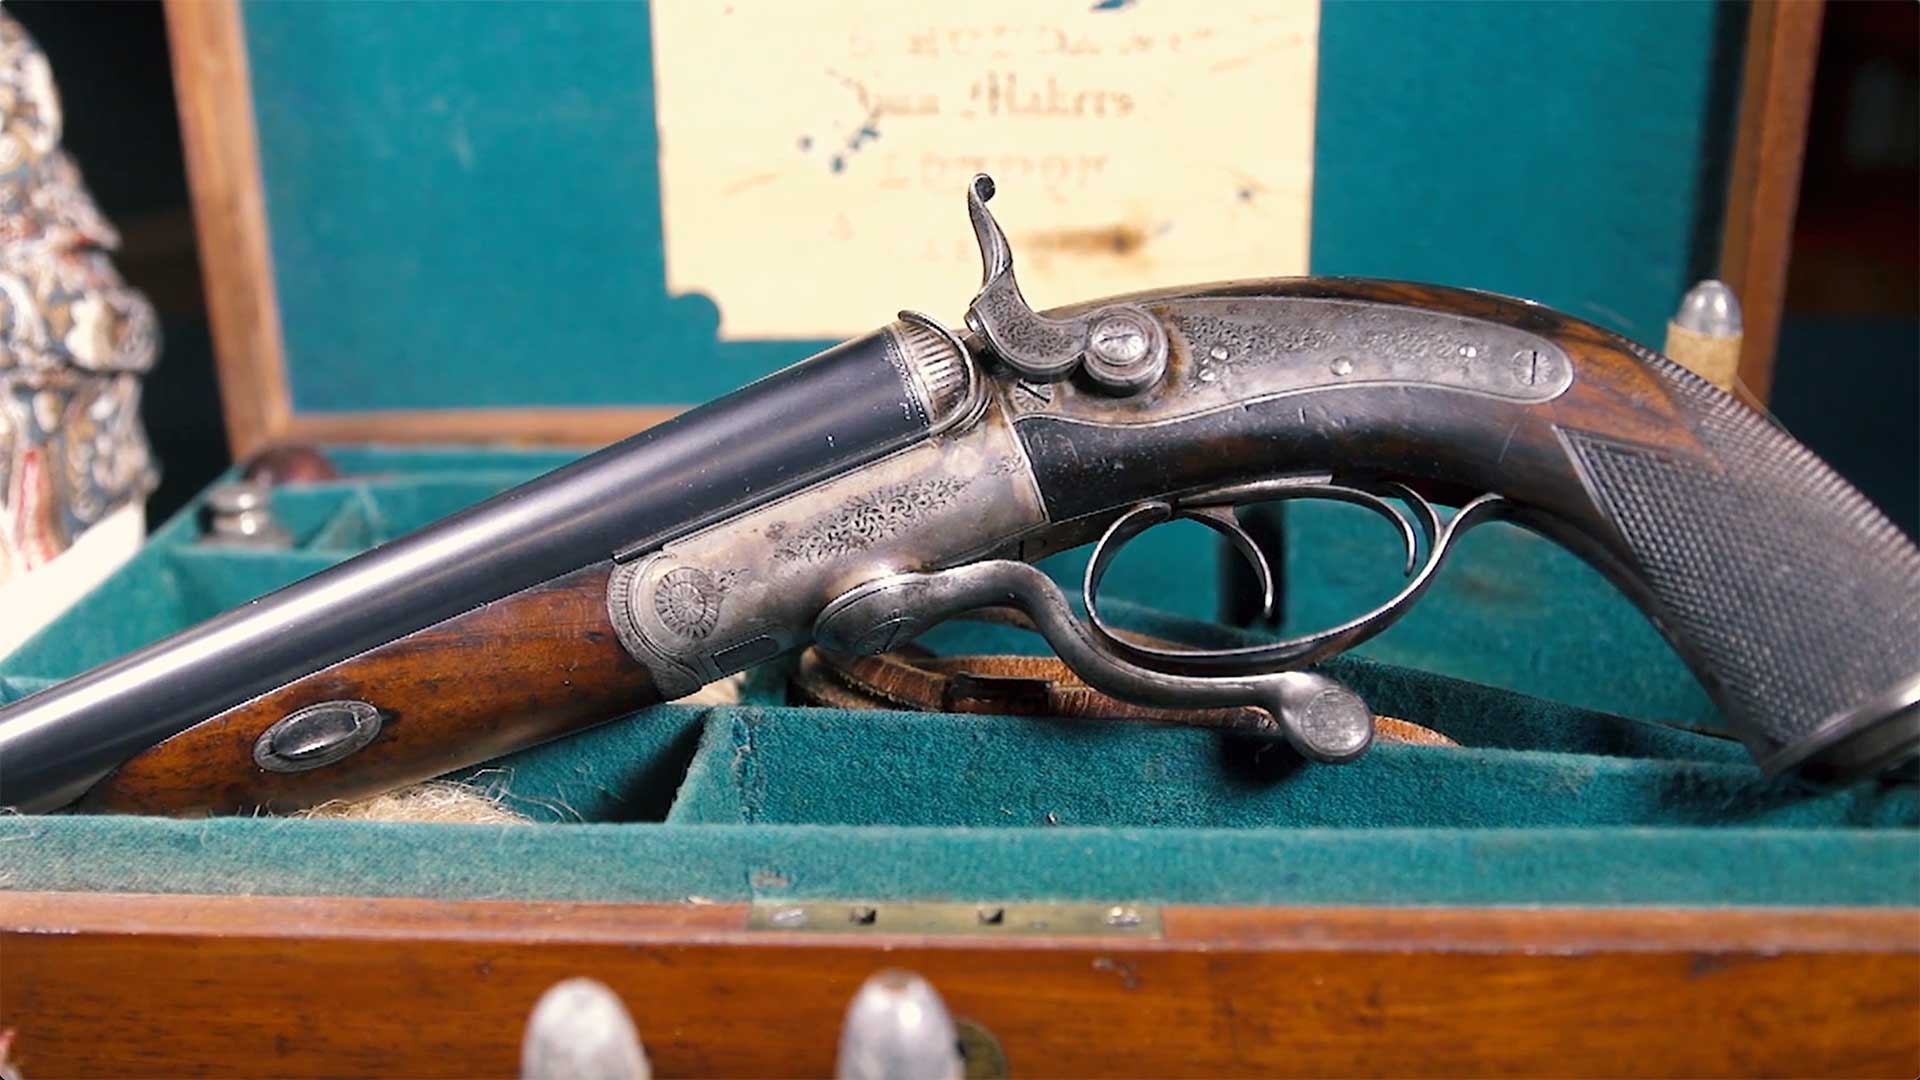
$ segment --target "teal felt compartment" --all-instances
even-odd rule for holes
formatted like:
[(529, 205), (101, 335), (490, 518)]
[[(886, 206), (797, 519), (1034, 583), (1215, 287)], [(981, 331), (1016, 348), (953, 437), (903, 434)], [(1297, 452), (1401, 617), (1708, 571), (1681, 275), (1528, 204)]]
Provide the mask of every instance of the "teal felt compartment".
[[(1920, 790), (1866, 784), (1830, 793), (1762, 782), (1737, 743), (1699, 732), (1582, 710), (1354, 658), (1341, 658), (1320, 668), (1344, 680), (1379, 710), (1432, 728), (1463, 743), (1462, 749), (1382, 743), (1356, 764), (1338, 768), (1307, 768), (1281, 744), (1176, 726), (1027, 718), (745, 707), (714, 713), (670, 819), (675, 822), (993, 827), (1073, 826), (1205, 828), (1519, 828), (1685, 825), (1804, 827), (1908, 827), (1920, 822)], [(1120, 603), (1107, 611), (1122, 627), (1174, 640), (1216, 646), (1247, 644), (1253, 635)], [(1002, 624), (972, 621), (929, 636), (928, 643), (950, 653), (1027, 651), (1038, 638)]]
[[(820, 341), (716, 342), (717, 311), (708, 297), (666, 293), (649, 11), (645, 4), (298, 5), (246, 2), (243, 15), (288, 376), (296, 408), (315, 411), (704, 401), (820, 348)], [(1662, 4), (1327, 1), (1320, 18), (1311, 262), (1314, 270), (1427, 280), (1522, 293), (1647, 341), (1657, 341), (1679, 295), (1714, 263), (1746, 8), (1729, 0), (1679, 0)], [(956, 188), (953, 217), (926, 223), (930, 241), (966, 237)], [(875, 295), (876, 323), (915, 298)], [(1245, 103), (1247, 139), (1261, 137), (1261, 102)], [(778, 41), (742, 36), (740, 48), (780, 47)], [(1007, 177), (1006, 199), (1037, 199)], [(1101, 17), (1126, 20), (1129, 4)]]
[(0, 818), (0, 889), (32, 890), (395, 896), (601, 901), (745, 900), (790, 898), (1127, 900), (1213, 904), (1849, 906), (1913, 905), (1920, 896), (1920, 843), (1911, 830), (1569, 829), (999, 829), (800, 826), (462, 826), (243, 818), (204, 821), (68, 816)]
[(677, 822), (1022, 828), (1045, 826), (1207, 828), (1587, 828), (1692, 825), (1792, 828), (1906, 827), (1920, 820), (1915, 788), (1868, 785), (1820, 794), (1759, 782), (1746, 762), (1703, 762), (1383, 743), (1347, 768), (1307, 768), (1281, 745), (1180, 727), (1034, 719), (744, 707), (713, 718), (672, 819)]
[(549, 823), (618, 822), (656, 822), (666, 820), (701, 741), (709, 710), (702, 707), (666, 704), (619, 722), (602, 725), (558, 744), (550, 744), (457, 772), (447, 777), (488, 791), (505, 806), (536, 821)]
[[(1631, 640), (1641, 619), (1596, 577), (1570, 573), (1543, 540), (1490, 531), (1444, 574), (1499, 574), (1497, 591), (1469, 583), (1430, 595), (1435, 665), (1511, 682), (1551, 678), (1558, 702), (1356, 655), (1325, 664), (1381, 712), (1426, 724), (1468, 745), (1464, 750), (1382, 745), (1354, 767), (1300, 767), (1286, 750), (1178, 727), (787, 708), (778, 669), (758, 672), (741, 707), (662, 706), (459, 773), (538, 824), (481, 828), (245, 818), (196, 822), (78, 816), (0, 817), (0, 888), (649, 900), (790, 897), (1110, 899), (1229, 903), (1920, 904), (1920, 813), (1912, 788), (1804, 792), (1761, 785), (1738, 745), (1694, 730), (1581, 708), (1588, 698), (1639, 702), (1642, 716), (1688, 719), (1646, 704), (1698, 692), (1691, 685), (1580, 662), (1591, 648), (1567, 631), (1538, 640), (1549, 622), (1566, 619), (1601, 642)], [(344, 557), (322, 529), (289, 553), (201, 549), (193, 507), (163, 526), (136, 560), (0, 665), (0, 699), (18, 697)], [(284, 494), (311, 521), (361, 521), (366, 542), (399, 532), (559, 462), (551, 453), (357, 449), (336, 455), (355, 477)], [(1149, 538), (1116, 569), (1109, 612), (1125, 627), (1200, 644), (1245, 644), (1251, 633), (1195, 621), (1215, 604), (1208, 542), (1174, 532)], [(1393, 560), (1372, 520), (1336, 514), (1289, 525), (1331, 551), (1365, 554), (1370, 571), (1323, 573), (1296, 581), (1290, 610), (1348, 612), (1391, 586)], [(943, 652), (1041, 650), (1038, 638), (1002, 624), (960, 622), (937, 628), (925, 640)], [(1490, 635), (1495, 646), (1478, 656), (1440, 651), (1448, 625)]]

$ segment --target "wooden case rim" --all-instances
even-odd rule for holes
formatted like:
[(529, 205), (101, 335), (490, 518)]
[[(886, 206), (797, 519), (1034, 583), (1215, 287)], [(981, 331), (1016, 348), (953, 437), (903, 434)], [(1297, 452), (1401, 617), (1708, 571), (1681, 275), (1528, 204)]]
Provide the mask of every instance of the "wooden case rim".
[(1162, 907), (1162, 937), (939, 938), (747, 931), (748, 904), (617, 904), (399, 899), (0, 892), (0, 1020), (16, 1028), (15, 1058), (30, 1075), (150, 1075), (191, 1066), (198, 1075), (510, 1075), (530, 1004), (556, 980), (586, 973), (616, 988), (635, 1016), (660, 1075), (829, 1075), (841, 1011), (858, 982), (880, 966), (905, 966), (932, 978), (954, 1011), (993, 1032), (1017, 1075), (1131, 1076), (1552, 1075), (1916, 1075), (1920, 1059), (1920, 913), (1910, 909), (1539, 909)]
[[(275, 288), (240, 0), (167, 0), (166, 9), (181, 123), (225, 420), (232, 452), (239, 459), (273, 442), (455, 442), (595, 445), (611, 442), (673, 415), (679, 407), (486, 409), (307, 413), (296, 411), (291, 400)], [(1745, 386), (1764, 403), (1770, 386), (1824, 0), (1758, 0), (1751, 6), (1741, 109), (1724, 222), (1721, 272), (1743, 302), (1747, 329), (1739, 371)]]
[(0, 934), (156, 933), (231, 938), (329, 938), (642, 944), (647, 941), (776, 942), (783, 946), (955, 947), (975, 950), (983, 939), (1009, 951), (1049, 950), (1088, 940), (1110, 950), (1178, 951), (1199, 946), (1327, 952), (1392, 951), (1484, 952), (1520, 949), (1535, 955), (1572, 955), (1596, 952), (1849, 952), (1920, 956), (1920, 909), (1900, 907), (1529, 906), (1525, 907), (1157, 905), (1164, 931), (1157, 936), (822, 933), (750, 928), (748, 903), (693, 900), (678, 903), (511, 900), (446, 900), (411, 897), (0, 891)]

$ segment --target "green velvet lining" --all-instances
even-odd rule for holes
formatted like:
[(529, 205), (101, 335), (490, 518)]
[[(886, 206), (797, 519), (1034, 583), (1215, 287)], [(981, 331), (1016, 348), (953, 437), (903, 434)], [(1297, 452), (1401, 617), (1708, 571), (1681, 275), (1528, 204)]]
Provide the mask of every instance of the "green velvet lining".
[(1823, 794), (1758, 783), (1756, 770), (1746, 764), (1616, 758), (1553, 752), (1465, 749), (1383, 743), (1346, 768), (1308, 768), (1283, 746), (1184, 728), (1079, 721), (742, 707), (711, 720), (670, 820), (696, 822), (993, 828), (1052, 826), (1207, 828), (1605, 828), (1678, 825), (1797, 828), (1896, 828), (1920, 821), (1915, 788), (1868, 785)]
[(1911, 831), (1646, 828), (1450, 830), (1075, 828), (999, 829), (760, 825), (459, 826), (268, 819), (175, 820), (70, 816), (0, 819), (0, 886), (8, 889), (626, 901), (781, 898), (1130, 900), (1222, 904), (1847, 906), (1912, 905), (1920, 901), (1920, 841)]
[[(463, 827), (247, 818), (196, 822), (74, 815), (0, 817), (0, 888), (645, 900), (778, 897), (1113, 899), (1215, 903), (1893, 905), (1920, 904), (1920, 792), (1872, 783), (1830, 792), (1761, 783), (1740, 745), (1692, 727), (1708, 717), (1679, 706), (1700, 693), (1669, 655), (1652, 656), (1643, 619), (1576, 561), (1520, 531), (1488, 531), (1443, 573), (1431, 625), (1323, 665), (1382, 712), (1431, 726), (1465, 744), (1459, 749), (1383, 744), (1350, 767), (1303, 766), (1284, 747), (1174, 726), (789, 708), (778, 664), (756, 673), (741, 707), (662, 706), (459, 773), (536, 821), (532, 826)], [(335, 456), (360, 477), (276, 496), (303, 547), (281, 554), (200, 549), (192, 511), (164, 524), (134, 561), (0, 666), (0, 700), (11, 700), (312, 571), (559, 462), (560, 456), (446, 449), (423, 453), (354, 448)], [(1200, 644), (1243, 644), (1258, 635), (1196, 620), (1215, 604), (1211, 543), (1176, 531), (1148, 538), (1116, 568), (1110, 614), (1129, 628)], [(1367, 518), (1289, 512), (1293, 554), (1340, 556), (1293, 578), (1288, 613), (1350, 613), (1392, 587), (1390, 538)], [(1042, 652), (1039, 638), (1001, 623), (951, 622), (926, 638), (942, 652)], [(1557, 702), (1486, 684), (1550, 678)], [(1385, 661), (1409, 653), (1474, 682)], [(1067, 581), (1077, 568), (1072, 556), (1051, 565)]]
[(27, 676), (0, 676), (0, 704), (4, 704), (24, 697), (53, 685), (56, 680), (36, 678)]

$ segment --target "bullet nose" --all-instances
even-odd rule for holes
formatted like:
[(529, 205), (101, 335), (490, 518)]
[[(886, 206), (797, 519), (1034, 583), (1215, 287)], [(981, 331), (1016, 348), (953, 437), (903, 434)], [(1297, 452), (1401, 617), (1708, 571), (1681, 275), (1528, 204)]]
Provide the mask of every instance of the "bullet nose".
[(1737, 297), (1728, 285), (1718, 280), (1709, 279), (1700, 282), (1687, 292), (1674, 319), (1675, 324), (1687, 330), (1713, 337), (1728, 337), (1741, 334), (1743, 327), (1742, 313)]
[(589, 978), (572, 978), (552, 986), (538, 1001), (529, 1020), (522, 1047), (520, 1080), (651, 1080), (651, 1069), (639, 1035), (619, 997), (607, 986)]
[(867, 979), (848, 1007), (840, 1043), (836, 1080), (958, 1080), (964, 1074), (955, 1025), (937, 993), (925, 979), (906, 971), (884, 970)]

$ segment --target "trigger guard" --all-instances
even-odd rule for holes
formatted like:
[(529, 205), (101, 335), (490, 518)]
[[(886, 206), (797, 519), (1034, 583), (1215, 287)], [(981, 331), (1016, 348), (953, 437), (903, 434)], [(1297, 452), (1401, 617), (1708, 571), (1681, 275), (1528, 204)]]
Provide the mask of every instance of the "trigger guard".
[[(1408, 503), (1428, 540), (1427, 560), (1410, 570), (1410, 580), (1391, 599), (1347, 621), (1313, 633), (1234, 649), (1174, 649), (1135, 643), (1120, 636), (1101, 615), (1097, 600), (1098, 588), (1119, 548), (1156, 524), (1186, 515), (1165, 504), (1141, 504), (1119, 517), (1099, 541), (1082, 586), (1090, 629), (1104, 644), (1132, 663), (1170, 675), (1217, 676), (1266, 674), (1295, 670), (1349, 649), (1381, 633), (1405, 615), (1431, 585), (1457, 537), (1479, 524), (1511, 515), (1516, 509), (1501, 496), (1489, 494), (1471, 500), (1443, 524), (1432, 504), (1411, 489), (1397, 483), (1386, 486)], [(1235, 500), (1256, 501), (1316, 497), (1335, 499), (1374, 510), (1397, 522), (1404, 537), (1411, 537), (1413, 526), (1378, 495), (1338, 484), (1284, 482), (1241, 485), (1205, 495), (1205, 506), (1231, 505)], [(1142, 523), (1148, 507), (1160, 507), (1159, 520)]]
[(1232, 507), (1222, 506), (1180, 511), (1177, 517), (1199, 523), (1226, 537), (1240, 556), (1254, 571), (1261, 593), (1260, 614), (1263, 619), (1272, 617), (1275, 600), (1275, 580), (1272, 568), (1264, 552), (1236, 516)]
[(1176, 520), (1194, 521), (1227, 538), (1239, 553), (1252, 567), (1261, 586), (1263, 615), (1271, 612), (1274, 601), (1274, 579), (1271, 567), (1258, 545), (1234, 516), (1230, 506), (1210, 506), (1178, 511), (1166, 502), (1150, 501), (1138, 504), (1126, 511), (1109, 526), (1090, 558), (1082, 589), (1083, 604), (1104, 638), (1112, 636), (1098, 615), (1096, 597), (1097, 589), (1112, 561), (1127, 543), (1155, 527)]

